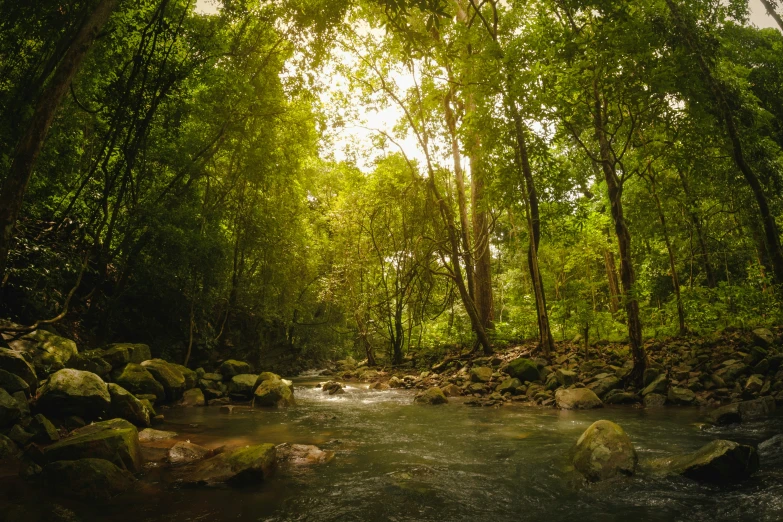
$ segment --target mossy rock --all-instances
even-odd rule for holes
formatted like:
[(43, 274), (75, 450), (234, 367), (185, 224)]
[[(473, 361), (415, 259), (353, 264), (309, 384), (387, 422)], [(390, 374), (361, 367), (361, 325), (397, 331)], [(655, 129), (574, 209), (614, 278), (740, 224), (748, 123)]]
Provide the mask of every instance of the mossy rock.
[(129, 422), (123, 419), (113, 419), (106, 421), (98, 422), (73, 431), (69, 437), (44, 448), (42, 456), (43, 463), (49, 463), (62, 460), (76, 460), (86, 458), (96, 458), (108, 460), (118, 466), (133, 472), (141, 471), (142, 461), (137, 429)]
[(510, 362), (505, 371), (512, 377), (518, 378), (521, 382), (535, 382), (541, 380), (541, 375), (537, 363), (529, 359), (523, 358), (520, 357)]
[(36, 372), (32, 365), (19, 353), (7, 348), (0, 348), (0, 368), (23, 379), (28, 385), (31, 390), (37, 389), (38, 385), (38, 381)]
[(5, 389), (8, 393), (12, 395), (17, 392), (23, 392), (26, 397), (30, 397), (31, 391), (29, 385), (24, 379), (17, 375), (4, 370), (0, 369), (0, 388)]
[(203, 406), (206, 404), (205, 394), (198, 388), (194, 388), (188, 390), (183, 393), (183, 398), (178, 405), (186, 407)]
[(103, 378), (107, 378), (110, 374), (112, 370), (112, 366), (105, 360), (101, 357), (104, 352), (97, 350), (91, 350), (93, 351), (84, 352), (76, 355), (69, 360), (67, 367), (73, 369), (92, 372)]
[(677, 474), (701, 482), (724, 484), (737, 482), (747, 478), (759, 469), (759, 458), (755, 447), (740, 444), (732, 441), (718, 439), (710, 442), (693, 453), (666, 458), (653, 460), (648, 464), (656, 474)]
[(282, 407), (291, 406), (295, 404), (293, 389), (289, 382), (282, 379), (271, 379), (263, 381), (255, 390), (253, 402), (254, 406), (263, 407)]
[(573, 388), (569, 389), (559, 389), (555, 394), (555, 399), (557, 407), (561, 409), (586, 409), (601, 408), (603, 404), (599, 397), (591, 390), (584, 388)]
[(175, 364), (171, 363), (175, 368), (180, 371), (185, 379), (185, 390), (189, 390), (196, 387), (198, 380), (196, 372), (190, 369), (183, 365)]
[(109, 409), (109, 413), (112, 417), (124, 419), (132, 423), (137, 426), (146, 427), (150, 427), (150, 413), (146, 406), (136, 397), (120, 385), (113, 383), (108, 383), (108, 388), (111, 399), (111, 404)]
[(517, 378), (508, 378), (501, 382), (501, 384), (496, 387), (495, 391), (496, 391), (502, 394), (508, 392), (515, 394), (517, 390), (523, 387), (523, 383)]
[(419, 394), (414, 398), (414, 402), (418, 404), (431, 405), (439, 405), (448, 403), (448, 399), (439, 387), (433, 387)]
[(185, 390), (186, 379), (181, 372), (172, 364), (162, 359), (151, 359), (142, 363), (141, 366), (150, 372), (153, 376), (163, 387), (167, 401), (172, 402), (180, 399)]
[(21, 409), (16, 399), (12, 396), (4, 389), (0, 388), (0, 428), (11, 426), (21, 417), (22, 413)]
[(37, 443), (42, 444), (47, 444), (59, 441), (60, 439), (59, 433), (52, 423), (42, 414), (35, 414), (26, 429), (33, 434), (32, 440)]
[(110, 406), (111, 400), (106, 383), (99, 376), (89, 372), (72, 369), (62, 369), (53, 374), (38, 392), (37, 405), (40, 410), (57, 417), (75, 415), (89, 421), (103, 416)]
[(133, 488), (135, 479), (131, 473), (106, 460), (97, 458), (83, 458), (85, 459), (52, 462), (44, 466), (42, 472), (43, 483), (47, 491), (77, 499), (104, 502)]
[(131, 362), (130, 357), (130, 351), (126, 345), (116, 344), (106, 348), (102, 353), (102, 358), (114, 368), (122, 367)]
[(669, 379), (663, 374), (658, 376), (648, 385), (642, 390), (641, 394), (643, 397), (653, 393), (657, 394), (666, 395), (668, 390), (669, 384)]
[(118, 372), (115, 372), (114, 377), (115, 382), (136, 396), (141, 395), (154, 395), (157, 401), (162, 401), (166, 397), (164, 388), (147, 369), (139, 364), (133, 363), (129, 363)]
[(69, 360), (79, 352), (75, 342), (47, 331), (38, 329), (8, 343), (12, 350), (26, 354), (31, 360), (36, 373), (39, 377), (53, 373), (66, 367)]
[(152, 359), (150, 348), (149, 345), (137, 343), (114, 343), (103, 348), (106, 352), (119, 348), (127, 351), (129, 359), (126, 363), (131, 363), (140, 364), (144, 361)]
[(276, 450), (274, 444), (260, 444), (222, 453), (208, 459), (186, 466), (175, 475), (178, 482), (185, 485), (198, 486), (213, 486), (226, 484), (233, 486), (242, 486), (260, 482), (270, 477), (274, 472), (276, 465)]
[(594, 423), (580, 436), (574, 449), (572, 461), (575, 468), (591, 482), (596, 482), (622, 475), (629, 476), (635, 473), (638, 461), (638, 457), (629, 437), (619, 425), (607, 420), (599, 420)]
[(470, 376), (471, 382), (485, 383), (489, 382), (492, 378), (492, 369), (488, 367), (482, 367), (481, 366), (472, 368), (470, 372)]
[(253, 373), (252, 368), (248, 363), (241, 361), (231, 359), (222, 363), (218, 371), (223, 377), (223, 379), (227, 381), (236, 375)]
[(20, 452), (16, 444), (9, 438), (6, 435), (0, 434), (0, 460), (16, 459), (20, 456)]
[(270, 372), (263, 372), (258, 375), (255, 385), (257, 387), (263, 382), (269, 380), (282, 380), (282, 377), (280, 375)]
[(257, 380), (257, 376), (253, 374), (240, 374), (232, 377), (228, 384), (227, 393), (233, 398), (239, 400), (250, 400), (253, 396)]

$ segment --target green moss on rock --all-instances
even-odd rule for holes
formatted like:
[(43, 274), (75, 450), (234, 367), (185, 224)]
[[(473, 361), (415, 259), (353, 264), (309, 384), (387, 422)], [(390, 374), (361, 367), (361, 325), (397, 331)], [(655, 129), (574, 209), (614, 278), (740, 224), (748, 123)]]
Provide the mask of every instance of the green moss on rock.
[(86, 458), (98, 458), (107, 460), (132, 472), (141, 471), (142, 462), (137, 429), (128, 421), (121, 419), (113, 419), (107, 421), (99, 422), (77, 429), (68, 437), (43, 449), (43, 463), (49, 463), (62, 460), (74, 460)]

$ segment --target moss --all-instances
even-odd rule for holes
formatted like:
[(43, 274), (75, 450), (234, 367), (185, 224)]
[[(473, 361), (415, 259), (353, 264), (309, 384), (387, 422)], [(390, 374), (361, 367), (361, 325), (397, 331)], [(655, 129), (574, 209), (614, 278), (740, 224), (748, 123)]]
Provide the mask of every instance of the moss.
[(218, 371), (222, 375), (224, 380), (230, 380), (233, 376), (241, 374), (248, 374), (252, 373), (252, 368), (248, 363), (241, 361), (230, 359), (222, 363)]
[(53, 374), (46, 383), (39, 391), (37, 405), (43, 411), (59, 417), (74, 415), (90, 420), (98, 418), (109, 408), (111, 400), (106, 383), (97, 375), (89, 372), (72, 369), (62, 369)]
[(638, 458), (634, 448), (629, 438), (620, 426), (607, 420), (599, 420), (590, 426), (580, 437), (574, 450), (573, 461), (574, 467), (579, 471), (589, 480), (594, 482), (608, 479), (620, 475), (632, 475), (636, 470)]
[(179, 473), (178, 478), (180, 482), (191, 485), (207, 485), (228, 484), (234, 486), (241, 486), (259, 482), (267, 478), (273, 473), (276, 466), (276, 450), (274, 444), (259, 444), (238, 449), (220, 454), (209, 459), (195, 463)]
[(89, 458), (79, 460), (54, 462), (46, 465), (43, 469), (44, 483), (49, 490), (59, 494), (84, 500), (105, 501), (132, 488), (135, 480), (132, 474), (125, 470), (104, 459)]
[(114, 419), (96, 423), (75, 430), (71, 436), (43, 449), (43, 463), (49, 463), (61, 460), (75, 460), (85, 458), (102, 458), (133, 472), (141, 471), (142, 462), (137, 430), (131, 423), (122, 419)]
[(414, 400), (415, 402), (420, 404), (435, 405), (444, 404), (448, 403), (448, 400), (441, 389), (438, 387), (432, 387), (416, 396)]
[(138, 426), (147, 427), (150, 425), (150, 417), (149, 412), (142, 402), (129, 392), (119, 385), (114, 383), (109, 383), (108, 388), (111, 398), (111, 404), (109, 412), (112, 417), (118, 417), (129, 421)]
[(512, 377), (515, 377), (519, 379), (523, 382), (535, 382), (541, 380), (541, 375), (537, 365), (534, 361), (524, 358), (517, 358), (509, 363), (505, 371)]
[(162, 384), (157, 381), (149, 371), (139, 364), (129, 363), (115, 376), (116, 383), (120, 385), (134, 395), (154, 395), (159, 402), (165, 398), (165, 391)]
[(283, 407), (295, 404), (293, 393), (291, 388), (284, 380), (278, 379), (264, 381), (255, 389), (254, 405), (261, 407)]
[(185, 378), (179, 370), (173, 365), (162, 359), (151, 359), (142, 363), (142, 367), (148, 370), (152, 375), (163, 387), (167, 401), (174, 401), (180, 399), (185, 389)]

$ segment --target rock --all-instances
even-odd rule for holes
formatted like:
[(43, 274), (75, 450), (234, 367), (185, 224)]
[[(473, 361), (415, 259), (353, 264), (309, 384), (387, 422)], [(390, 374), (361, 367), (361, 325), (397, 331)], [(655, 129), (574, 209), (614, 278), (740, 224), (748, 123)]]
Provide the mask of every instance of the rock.
[(28, 417), (30, 414), (30, 410), (28, 401), (28, 397), (21, 391), (11, 394), (16, 401), (20, 409), (22, 418)]
[(783, 434), (779, 434), (763, 442), (758, 445), (758, 451), (760, 458), (764, 461), (766, 465), (777, 463), (783, 460)]
[(669, 403), (681, 405), (691, 405), (695, 403), (696, 399), (695, 393), (689, 389), (678, 387), (671, 387), (668, 392), (667, 399)]
[(517, 358), (509, 363), (505, 371), (512, 377), (518, 378), (521, 382), (535, 382), (541, 380), (541, 375), (535, 362), (529, 359), (523, 358)]
[(599, 420), (591, 425), (580, 437), (577, 442), (572, 461), (576, 469), (592, 482), (602, 481), (620, 475), (630, 476), (634, 474), (637, 466), (638, 458), (634, 448), (628, 436), (620, 426), (607, 420)]
[(648, 386), (656, 380), (661, 374), (660, 369), (653, 367), (649, 367), (644, 370), (643, 376), (643, 383), (644, 387)]
[(447, 404), (448, 400), (442, 390), (438, 387), (433, 387), (415, 396), (414, 402), (419, 404), (434, 405)]
[(639, 403), (641, 400), (638, 395), (620, 390), (613, 390), (607, 394), (603, 400), (604, 403), (609, 404), (632, 404)]
[(246, 362), (230, 359), (222, 363), (218, 371), (222, 375), (224, 380), (228, 381), (234, 376), (242, 374), (252, 374), (252, 367)]
[(162, 386), (164, 390), (166, 400), (172, 402), (181, 398), (185, 388), (185, 379), (181, 372), (173, 365), (162, 359), (152, 359), (141, 363), (141, 366), (147, 370)]
[(609, 375), (588, 385), (588, 388), (594, 392), (600, 399), (616, 388), (620, 387), (621, 383), (620, 379), (613, 375)]
[(743, 395), (747, 398), (751, 398), (757, 395), (761, 390), (764, 384), (763, 375), (751, 375), (747, 380), (743, 389)]
[(102, 417), (110, 407), (111, 399), (106, 383), (98, 376), (90, 372), (71, 369), (62, 369), (51, 375), (46, 383), (39, 389), (37, 397), (37, 405), (40, 410), (53, 416), (60, 417), (75, 415), (89, 421)]
[(253, 374), (238, 374), (231, 377), (227, 390), (229, 395), (236, 400), (249, 400), (253, 397), (253, 393), (255, 389), (256, 382), (258, 377)]
[[(144, 361), (152, 359), (151, 352), (149, 346), (145, 344), (133, 343), (116, 343), (108, 345), (103, 349), (107, 352), (116, 349), (123, 349), (128, 355), (128, 361), (122, 364), (131, 363), (140, 364)], [(117, 365), (117, 367), (122, 366), (123, 365)]]
[(752, 370), (754, 374), (758, 374), (761, 375), (765, 374), (769, 371), (770, 367), (770, 363), (769, 359), (765, 358), (758, 363), (754, 366)]
[(283, 407), (295, 405), (293, 390), (293, 385), (289, 386), (287, 381), (280, 379), (269, 379), (262, 382), (256, 389), (254, 393), (253, 405), (261, 407)]
[(183, 398), (178, 405), (186, 407), (201, 406), (205, 406), (206, 402), (204, 394), (199, 388), (194, 388), (188, 390), (183, 393)]
[(20, 453), (17, 446), (11, 439), (4, 435), (0, 434), (0, 461), (5, 460), (18, 458)]
[(111, 399), (111, 403), (109, 409), (110, 416), (127, 420), (137, 426), (146, 427), (150, 426), (150, 412), (139, 399), (119, 385), (114, 383), (107, 384)]
[(185, 379), (185, 391), (195, 388), (198, 382), (198, 378), (196, 372), (182, 365), (176, 364), (171, 364), (181, 373)]
[(86, 458), (96, 458), (105, 459), (132, 472), (141, 471), (141, 450), (139, 444), (138, 433), (135, 427), (127, 421), (122, 419), (114, 419), (106, 421), (99, 422), (77, 429), (67, 438), (43, 448), (43, 461), (47, 463), (63, 460), (74, 460)]
[(114, 368), (122, 367), (131, 362), (130, 357), (130, 353), (127, 347), (121, 344), (116, 344), (109, 347), (103, 351), (102, 358)]
[(774, 334), (770, 330), (766, 328), (757, 328), (752, 331), (752, 338), (755, 343), (764, 348), (768, 348), (774, 344), (775, 338)]
[(17, 392), (23, 392), (25, 396), (29, 397), (31, 393), (29, 385), (26, 381), (17, 375), (4, 370), (0, 369), (0, 387), (8, 392), (8, 394), (12, 395)]
[[(75, 342), (47, 331), (38, 329), (15, 340), (9, 341), (8, 344), (12, 350), (25, 354), (29, 357), (38, 376), (48, 375), (64, 368), (70, 359), (78, 353), (77, 347)], [(27, 380), (24, 376), (7, 368), (3, 368), (19, 375)]]
[[(514, 394), (518, 389), (523, 387), (523, 383), (517, 378), (509, 378), (501, 382), (501, 384), (496, 387), (494, 390), (502, 394), (508, 392)], [(449, 386), (454, 386), (453, 384)], [(444, 393), (446, 391), (444, 388)]]
[(665, 375), (660, 375), (642, 390), (641, 394), (643, 397), (647, 395), (652, 393), (661, 394), (666, 394), (669, 385), (669, 381)]
[(33, 434), (24, 429), (20, 424), (15, 424), (12, 429), (8, 431), (8, 437), (20, 447), (24, 447), (33, 439)]
[(653, 408), (662, 407), (666, 404), (667, 396), (659, 393), (650, 393), (643, 397), (643, 403), (646, 408)]
[(201, 460), (211, 455), (212, 451), (204, 447), (184, 441), (178, 442), (168, 450), (167, 457), (168, 462), (173, 465), (181, 465), (190, 463)]
[(389, 389), (389, 385), (385, 383), (379, 382), (375, 382), (371, 384), (370, 384), (368, 388), (369, 389), (379, 391), (384, 391)]
[(471, 369), (470, 376), (471, 382), (486, 383), (490, 381), (492, 377), (493, 372), (491, 368), (487, 367), (475, 367)]
[(714, 410), (708, 414), (708, 421), (713, 424), (721, 426), (750, 421), (763, 418), (776, 410), (775, 400), (770, 397), (763, 397), (758, 399), (725, 405)]
[(115, 496), (129, 490), (134, 486), (135, 480), (132, 474), (107, 460), (96, 458), (84, 458), (79, 460), (59, 461), (50, 463), (44, 466), (42, 472), (43, 481), (47, 490), (59, 494), (84, 500), (101, 501), (106, 501)]
[(442, 388), (443, 393), (447, 397), (454, 397), (461, 396), (463, 393), (462, 389), (458, 386), (454, 384), (449, 384)]
[(281, 463), (292, 466), (303, 466), (328, 463), (334, 458), (334, 451), (325, 451), (313, 445), (291, 444), (284, 443), (276, 446), (276, 454), (278, 463)]
[(129, 363), (118, 372), (114, 377), (115, 382), (137, 397), (144, 395), (154, 395), (157, 401), (162, 401), (165, 397), (165, 392), (163, 387), (145, 367), (135, 363)]
[(405, 385), (404, 381), (396, 376), (392, 376), (389, 381), (388, 383), (391, 389), (392, 388), (401, 388), (405, 387)]
[(330, 395), (341, 394), (345, 392), (341, 384), (335, 381), (328, 381), (322, 385), (322, 392)]
[(752, 447), (725, 440), (714, 440), (693, 453), (653, 461), (654, 468), (670, 474), (678, 474), (697, 481), (722, 484), (735, 482), (745, 479), (759, 469), (759, 458), (756, 449)]
[(111, 365), (101, 357), (102, 353), (101, 351), (89, 351), (87, 352), (77, 354), (70, 359), (67, 364), (67, 368), (75, 369), (90, 372), (100, 376), (102, 378), (108, 378), (112, 369)]
[(21, 417), (22, 412), (17, 400), (4, 389), (0, 388), (0, 428), (12, 425)]
[(573, 371), (560, 368), (554, 373), (558, 383), (562, 386), (571, 386), (577, 382), (577, 374)]
[(7, 348), (0, 348), (0, 368), (23, 379), (28, 385), (31, 391), (37, 389), (38, 385), (37, 375), (33, 367), (21, 354)]
[(154, 408), (153, 404), (149, 399), (136, 397), (146, 409), (151, 419), (157, 415), (156, 411)]
[(586, 388), (572, 388), (570, 389), (559, 389), (555, 394), (555, 399), (557, 407), (561, 409), (589, 409), (602, 407), (603, 403), (594, 392)]
[(210, 486), (226, 484), (233, 486), (241, 486), (263, 481), (272, 475), (276, 466), (276, 452), (274, 444), (260, 444), (222, 453), (215, 456), (184, 467), (175, 476), (178, 482), (186, 485), (199, 486)]
[(32, 435), (32, 441), (41, 444), (47, 444), (57, 442), (60, 438), (59, 433), (51, 422), (42, 414), (36, 414), (31, 420), (29, 426), (28, 424), (27, 429)]
[(138, 438), (140, 442), (153, 442), (172, 439), (178, 436), (177, 432), (157, 430), (150, 428), (146, 428), (138, 433)]

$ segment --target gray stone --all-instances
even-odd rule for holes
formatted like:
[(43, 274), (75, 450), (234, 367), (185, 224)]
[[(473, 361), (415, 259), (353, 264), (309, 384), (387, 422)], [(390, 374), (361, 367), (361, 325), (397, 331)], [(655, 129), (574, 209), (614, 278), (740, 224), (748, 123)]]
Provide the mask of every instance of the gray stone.
[(58, 417), (64, 417), (70, 415), (75, 415), (89, 421), (102, 417), (110, 407), (111, 399), (106, 383), (98, 376), (89, 372), (71, 369), (63, 369), (54, 373), (41, 388), (38, 393), (37, 406), (43, 412)]
[(573, 388), (571, 389), (559, 389), (555, 394), (555, 400), (558, 408), (563, 409), (589, 409), (602, 407), (603, 403), (594, 392), (586, 388)]
[(634, 448), (628, 436), (620, 426), (607, 420), (599, 420), (593, 424), (582, 434), (577, 443), (572, 461), (575, 468), (585, 476), (589, 481), (594, 482), (605, 480), (621, 475), (629, 476), (634, 474), (637, 466), (638, 459)]

